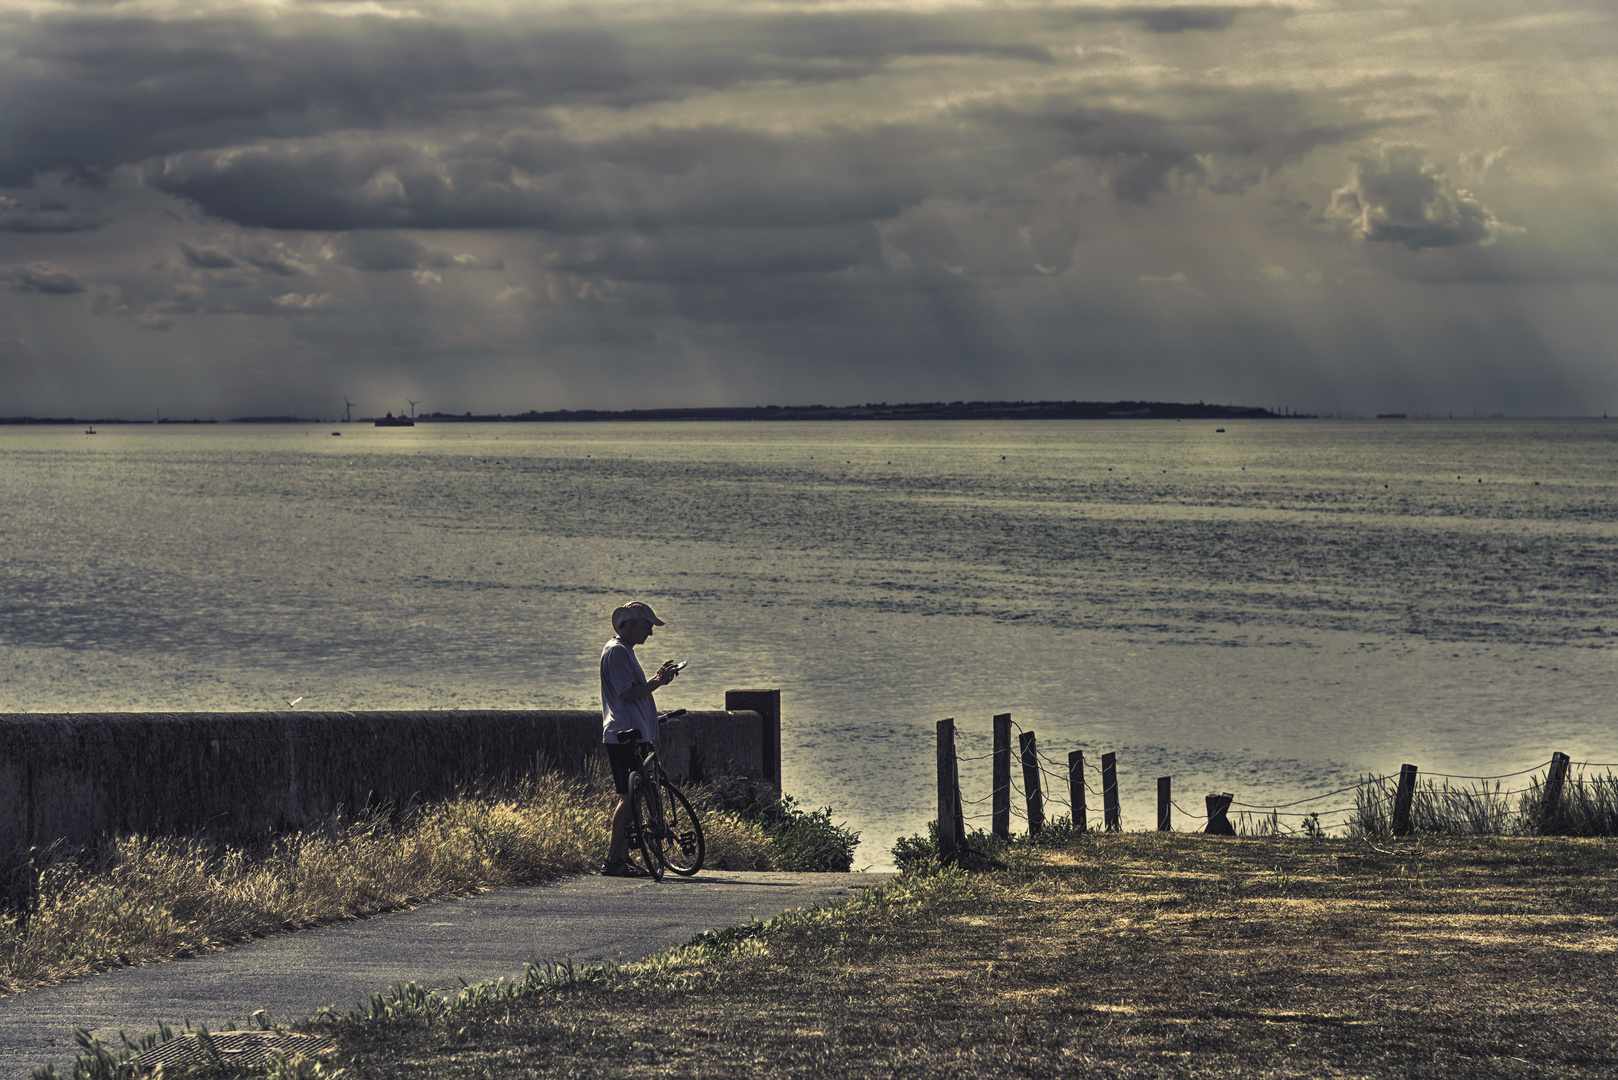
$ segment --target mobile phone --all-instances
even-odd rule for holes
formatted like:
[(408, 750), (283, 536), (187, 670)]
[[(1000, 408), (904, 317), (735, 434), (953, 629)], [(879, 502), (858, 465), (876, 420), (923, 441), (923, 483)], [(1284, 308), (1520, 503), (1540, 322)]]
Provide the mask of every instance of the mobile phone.
[(690, 661), (679, 661), (674, 666), (674, 671), (682, 671)]

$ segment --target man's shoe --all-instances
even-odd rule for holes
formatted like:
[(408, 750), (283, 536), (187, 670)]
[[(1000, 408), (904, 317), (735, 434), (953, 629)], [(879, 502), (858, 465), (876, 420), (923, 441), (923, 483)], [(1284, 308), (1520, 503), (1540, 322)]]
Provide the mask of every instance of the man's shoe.
[(604, 864), (600, 872), (604, 876), (631, 878), (649, 877), (646, 871), (626, 860)]

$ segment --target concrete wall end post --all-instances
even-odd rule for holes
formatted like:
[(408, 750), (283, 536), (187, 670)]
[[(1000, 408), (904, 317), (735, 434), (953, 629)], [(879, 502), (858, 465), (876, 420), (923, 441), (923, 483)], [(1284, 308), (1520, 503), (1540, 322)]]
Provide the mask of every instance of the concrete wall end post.
[(725, 708), (730, 711), (753, 711), (759, 713), (763, 723), (763, 761), (764, 777), (779, 788), (781, 784), (781, 710), (779, 689), (734, 689), (726, 692)]

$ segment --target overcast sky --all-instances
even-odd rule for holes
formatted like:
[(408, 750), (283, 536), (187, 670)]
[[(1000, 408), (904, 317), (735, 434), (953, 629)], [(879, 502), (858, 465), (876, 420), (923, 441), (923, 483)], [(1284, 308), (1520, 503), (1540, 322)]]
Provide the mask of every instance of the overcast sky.
[(1618, 6), (1610, 0), (1304, 0), (1283, 4), (900, 2), (529, 3), (255, 0), (0, 0), (0, 415), (338, 416), (346, 395), (359, 415), (407, 409), (454, 411), (975, 399), (1202, 400), (1319, 411), (1618, 415)]

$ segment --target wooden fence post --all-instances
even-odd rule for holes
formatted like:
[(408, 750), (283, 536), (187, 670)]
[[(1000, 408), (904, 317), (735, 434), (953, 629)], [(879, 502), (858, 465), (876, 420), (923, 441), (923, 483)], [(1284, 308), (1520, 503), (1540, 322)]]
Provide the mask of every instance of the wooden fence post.
[(1235, 836), (1237, 832), (1228, 820), (1228, 812), (1233, 800), (1233, 793), (1210, 793), (1205, 796), (1208, 822), (1205, 832), (1210, 835)]
[(1010, 834), (1011, 776), (1011, 713), (1006, 713), (993, 716), (993, 753), (992, 766), (993, 804), (992, 831), (994, 836), (1007, 840)]
[(1397, 789), (1392, 821), (1392, 831), (1395, 836), (1405, 836), (1412, 832), (1411, 813), (1418, 771), (1416, 766), (1403, 763)]
[(1541, 812), (1541, 829), (1548, 832), (1559, 831), (1563, 826), (1564, 817), (1562, 810), (1563, 793), (1570, 763), (1569, 756), (1561, 752), (1554, 752), (1547, 775)]
[(954, 793), (953, 802), (954, 835), (958, 852), (966, 850), (966, 834), (958, 768), (958, 756), (951, 752), (951, 785)]
[(1104, 810), (1104, 826), (1106, 831), (1112, 832), (1121, 831), (1121, 818), (1117, 782), (1115, 753), (1104, 753), (1102, 757), (1102, 774)]
[(1027, 803), (1029, 835), (1037, 835), (1042, 831), (1043, 821), (1043, 802), (1041, 785), (1040, 770), (1037, 758), (1037, 746), (1034, 732), (1022, 732), (1019, 737), (1024, 783)]
[(957, 839), (955, 829), (957, 793), (956, 788), (956, 768), (953, 718), (937, 721), (937, 792), (939, 861), (944, 866), (954, 865), (957, 858)]
[(1073, 827), (1080, 834), (1087, 832), (1087, 809), (1084, 770), (1084, 755), (1082, 749), (1070, 752), (1068, 760), (1070, 795)]
[(1171, 814), (1171, 777), (1160, 777), (1157, 782), (1158, 798), (1158, 808), (1157, 827), (1158, 831), (1172, 831)]

